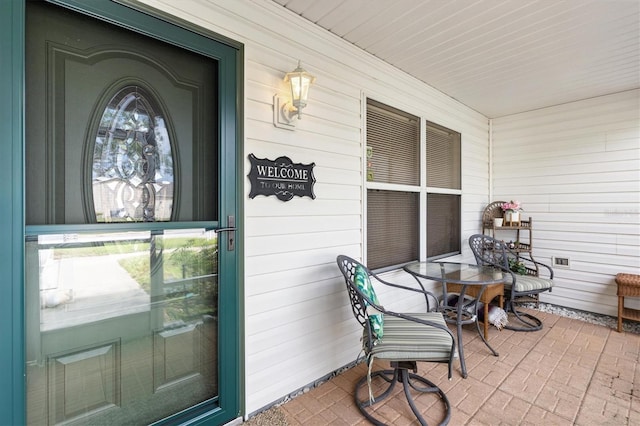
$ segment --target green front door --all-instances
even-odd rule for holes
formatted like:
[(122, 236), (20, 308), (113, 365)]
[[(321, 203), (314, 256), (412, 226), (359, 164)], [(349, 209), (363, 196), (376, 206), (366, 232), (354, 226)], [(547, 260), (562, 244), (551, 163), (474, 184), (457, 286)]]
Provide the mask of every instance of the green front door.
[(236, 235), (236, 89), (236, 49), (109, 1), (62, 1), (80, 10), (30, 0), (26, 5), (25, 82), (25, 162), (24, 323), (27, 424), (141, 424), (185, 421), (196, 418), (220, 424), (239, 416), (240, 327)]

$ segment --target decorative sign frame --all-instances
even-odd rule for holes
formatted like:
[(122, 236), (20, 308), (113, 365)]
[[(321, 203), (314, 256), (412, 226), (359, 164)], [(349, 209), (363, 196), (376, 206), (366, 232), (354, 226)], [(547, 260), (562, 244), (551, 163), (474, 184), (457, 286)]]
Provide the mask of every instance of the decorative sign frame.
[(249, 153), (248, 157), (251, 163), (251, 168), (248, 175), (251, 185), (250, 198), (254, 198), (258, 195), (263, 195), (267, 196), (274, 195), (282, 201), (289, 201), (295, 196), (303, 197), (306, 196), (315, 199), (315, 195), (313, 192), (313, 187), (316, 181), (313, 173), (314, 163), (307, 164), (297, 163), (293, 163), (291, 159), (285, 156), (281, 156), (274, 160), (264, 159), (260, 159)]

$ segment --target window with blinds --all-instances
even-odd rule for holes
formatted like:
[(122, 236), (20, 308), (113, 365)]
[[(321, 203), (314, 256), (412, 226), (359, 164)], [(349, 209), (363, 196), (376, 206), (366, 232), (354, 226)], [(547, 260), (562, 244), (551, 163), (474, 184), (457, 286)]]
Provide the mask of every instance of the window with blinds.
[(456, 254), (460, 252), (460, 242), (461, 238), (460, 227), (460, 195), (428, 193), (427, 198), (427, 258), (433, 258)]
[(430, 122), (426, 123), (426, 139), (427, 143), (426, 154), (427, 178), (427, 186), (432, 187), (461, 190), (461, 166), (460, 161), (461, 155), (460, 151), (461, 141), (460, 134)]
[[(421, 118), (372, 100), (368, 99), (366, 115), (367, 175), (367, 264), (372, 269), (390, 268), (420, 259), (441, 257), (459, 253), (461, 244), (460, 218), (461, 204), (461, 134), (430, 122), (426, 121), (426, 144), (421, 151), (420, 130)], [(425, 236), (426, 246), (420, 247), (421, 236)], [(420, 182), (420, 175), (426, 175), (426, 185)], [(420, 211), (420, 205), (427, 205), (426, 211)]]
[[(426, 156), (425, 161), (427, 169), (427, 206), (426, 219), (427, 227), (426, 250), (428, 259), (447, 256), (460, 253), (461, 245), (460, 217), (461, 205), (460, 196), (461, 184), (461, 138), (460, 134), (431, 122), (426, 122)], [(439, 190), (447, 190), (447, 193), (440, 193)], [(450, 190), (456, 190), (456, 194), (451, 194)]]
[(415, 192), (400, 191), (393, 189), (367, 189), (367, 263), (370, 268), (375, 269), (398, 265), (419, 259), (419, 216), (420, 154), (420, 118), (372, 100), (367, 100), (367, 180), (376, 183), (415, 186)]
[(367, 190), (367, 261), (369, 268), (374, 269), (411, 262), (419, 259), (419, 193), (410, 192), (375, 190)]
[(420, 131), (419, 118), (368, 99), (367, 106), (367, 144), (369, 159), (367, 167), (370, 181), (393, 184), (420, 185), (420, 156), (419, 135)]

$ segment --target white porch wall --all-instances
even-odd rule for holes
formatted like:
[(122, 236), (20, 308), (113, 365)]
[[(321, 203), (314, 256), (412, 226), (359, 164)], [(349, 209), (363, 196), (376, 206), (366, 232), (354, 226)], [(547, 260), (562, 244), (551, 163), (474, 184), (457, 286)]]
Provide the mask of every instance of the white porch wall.
[[(313, 25), (269, 0), (224, 1), (172, 0), (143, 0), (149, 5), (244, 44), (245, 54), (244, 175), (250, 173), (248, 154), (271, 159), (287, 155), (293, 162), (314, 163), (316, 200), (305, 197), (283, 202), (273, 197), (248, 198), (250, 186), (247, 178), (244, 183), (245, 241), (245, 269), (246, 413), (251, 414), (296, 390), (355, 360), (360, 348), (359, 338), (361, 331), (351, 313), (344, 284), (335, 262), (338, 253), (361, 258), (363, 253), (363, 155), (361, 103), (364, 94), (462, 133), (463, 160), (463, 237), (478, 231), (480, 211), (488, 201), (488, 121), (486, 117)], [(275, 93), (287, 96), (283, 75), (297, 66), (298, 58), (306, 69), (318, 78), (311, 88), (309, 103), (295, 131), (279, 129), (272, 125), (272, 98)], [(399, 307), (414, 300), (399, 299), (387, 304)]]
[[(640, 273), (640, 90), (635, 90), (496, 119), (493, 123), (493, 166), (494, 200), (519, 199), (523, 204), (525, 217), (532, 217), (534, 222), (533, 241), (535, 259), (550, 263), (552, 256), (570, 258), (571, 269), (554, 268), (556, 288), (550, 293), (543, 294), (540, 300), (555, 304), (615, 316), (617, 312), (615, 274), (619, 272)], [(636, 301), (628, 300), (627, 307), (640, 307)]]

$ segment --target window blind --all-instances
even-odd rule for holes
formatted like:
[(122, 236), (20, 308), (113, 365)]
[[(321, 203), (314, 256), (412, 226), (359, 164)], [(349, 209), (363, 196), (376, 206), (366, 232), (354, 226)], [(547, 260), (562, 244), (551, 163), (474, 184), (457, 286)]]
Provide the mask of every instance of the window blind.
[(419, 259), (419, 193), (376, 190), (367, 190), (367, 263), (370, 268), (374, 269), (387, 266), (398, 265)]
[(367, 100), (367, 147), (371, 152), (371, 156), (368, 160), (368, 170), (369, 180), (384, 183), (412, 185), (419, 185), (420, 181), (419, 175), (420, 165), (419, 142), (419, 118), (371, 100)]
[(461, 189), (460, 142), (460, 134), (437, 125), (433, 123), (427, 122), (426, 129), (427, 146), (426, 153), (427, 179), (427, 186), (432, 187), (452, 189)]
[(427, 258), (439, 257), (460, 252), (460, 195), (440, 194), (429, 193), (427, 197)]

